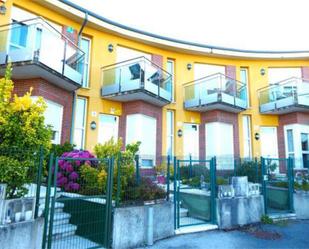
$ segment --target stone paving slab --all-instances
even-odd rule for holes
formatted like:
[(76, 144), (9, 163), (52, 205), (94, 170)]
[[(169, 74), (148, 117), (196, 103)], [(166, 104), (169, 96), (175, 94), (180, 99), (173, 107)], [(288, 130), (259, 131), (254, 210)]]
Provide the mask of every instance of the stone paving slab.
[(203, 232), (191, 234), (179, 235), (172, 238), (159, 241), (152, 246), (145, 247), (149, 249), (222, 249), (260, 249), (264, 248), (275, 249), (309, 249), (309, 220), (294, 220), (292, 221), (282, 222), (276, 225), (261, 225), (261, 230), (281, 234), (275, 239), (266, 239), (257, 237), (250, 233), (243, 230), (223, 231), (215, 231)]

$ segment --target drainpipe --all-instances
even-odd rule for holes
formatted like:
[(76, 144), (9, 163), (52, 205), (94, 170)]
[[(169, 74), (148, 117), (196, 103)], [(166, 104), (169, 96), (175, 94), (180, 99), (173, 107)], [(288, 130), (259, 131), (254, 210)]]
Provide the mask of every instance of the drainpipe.
[[(75, 89), (73, 93), (72, 108), (71, 126), (70, 131), (70, 143), (73, 144), (74, 137), (73, 133), (74, 135), (75, 118), (75, 114), (76, 104), (77, 94)], [(81, 43), (81, 39), (83, 30), (86, 25), (88, 21), (88, 12), (85, 12), (85, 16), (81, 27), (78, 33), (78, 47), (80, 47)]]

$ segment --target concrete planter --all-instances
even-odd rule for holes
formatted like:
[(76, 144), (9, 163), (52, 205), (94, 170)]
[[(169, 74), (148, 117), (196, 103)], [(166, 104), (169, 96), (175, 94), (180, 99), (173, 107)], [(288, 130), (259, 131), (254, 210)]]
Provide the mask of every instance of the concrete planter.
[(174, 235), (174, 220), (173, 203), (169, 202), (163, 202), (163, 203), (151, 205), (137, 206), (119, 208), (115, 208), (114, 213), (113, 236), (113, 240), (112, 247), (117, 249), (128, 248), (132, 248), (152, 243), (157, 240), (169, 237)]
[(293, 196), (294, 198), (294, 207), (296, 215), (298, 219), (309, 219), (309, 192), (303, 191), (296, 191)]
[(0, 239), (1, 249), (35, 249), (42, 248), (42, 240), (43, 234), (44, 218), (39, 218), (34, 220), (8, 224), (0, 226)]
[(6, 184), (0, 184), (0, 225), (4, 225), (7, 224), (33, 220), (34, 218), (35, 202), (35, 198), (33, 197), (28, 197), (13, 199), (5, 199), (6, 193)]

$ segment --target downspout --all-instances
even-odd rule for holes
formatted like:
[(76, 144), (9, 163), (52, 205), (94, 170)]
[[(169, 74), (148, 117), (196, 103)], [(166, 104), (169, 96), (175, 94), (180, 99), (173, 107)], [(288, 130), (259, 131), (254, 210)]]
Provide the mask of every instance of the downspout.
[[(74, 136), (75, 119), (75, 114), (76, 104), (77, 94), (75, 89), (73, 93), (72, 106), (72, 115), (71, 120), (70, 137), (70, 143), (73, 144)], [(78, 47), (80, 47), (81, 43), (81, 39), (83, 30), (86, 25), (88, 21), (88, 12), (85, 12), (85, 16), (81, 27), (78, 33)]]

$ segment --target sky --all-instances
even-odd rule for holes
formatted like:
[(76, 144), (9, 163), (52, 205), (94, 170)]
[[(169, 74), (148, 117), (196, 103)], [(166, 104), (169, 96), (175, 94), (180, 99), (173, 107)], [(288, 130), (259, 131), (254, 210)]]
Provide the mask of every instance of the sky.
[(69, 0), (85, 8), (107, 18), (125, 25), (156, 34), (178, 39), (210, 45), (241, 49), (283, 51), (291, 50), (296, 51), (305, 50), (309, 51), (309, 0), (189, 0), (79, 0)]

